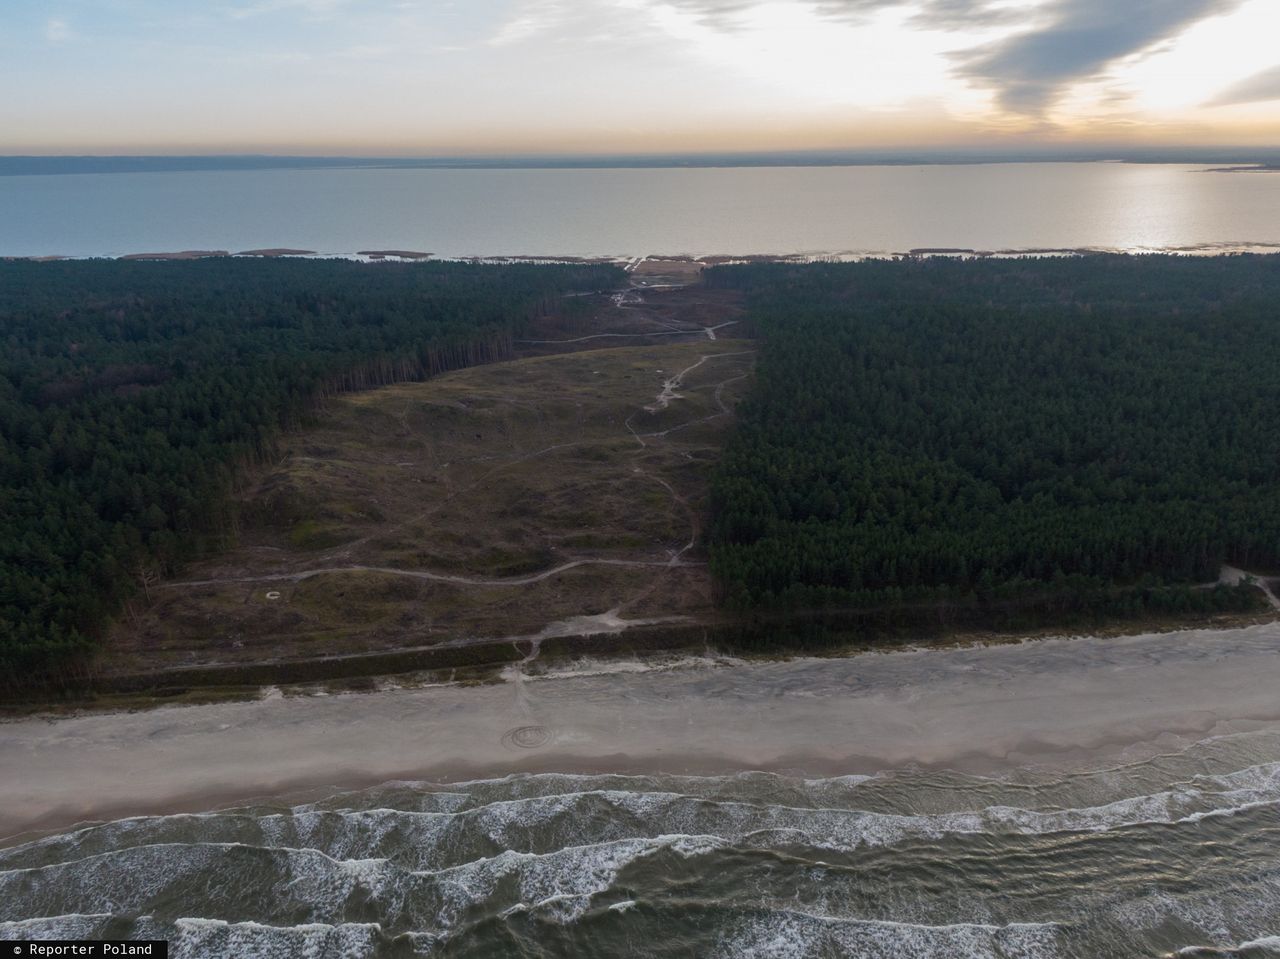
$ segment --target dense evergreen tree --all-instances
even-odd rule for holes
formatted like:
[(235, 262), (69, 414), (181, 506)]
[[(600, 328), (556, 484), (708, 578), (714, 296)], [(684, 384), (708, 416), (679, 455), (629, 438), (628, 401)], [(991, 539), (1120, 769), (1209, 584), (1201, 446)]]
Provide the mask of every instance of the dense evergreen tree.
[(275, 437), (306, 414), (316, 398), (504, 357), (521, 325), (570, 290), (612, 288), (621, 272), (607, 267), (440, 263), (368, 265), (344, 261), (211, 259), (191, 262), (0, 262), (0, 672), (11, 685), (76, 670), (131, 593), (225, 537), (234, 526), (230, 490), (240, 467), (270, 455)]
[(741, 423), (714, 480), (713, 566), (732, 605), (782, 608), (840, 606), (868, 608), (955, 601), (994, 603), (1055, 594), (1070, 606), (1120, 594), (1172, 608), (1209, 608), (1241, 602), (1240, 591), (1153, 588), (1215, 580), (1222, 562), (1257, 570), (1280, 568), (1280, 457), (1273, 431), (1280, 414), (1280, 257), (1093, 257), (1067, 259), (871, 262), (858, 264), (754, 265), (711, 270), (708, 282), (748, 290), (753, 320), (766, 337), (754, 393), (740, 408)]

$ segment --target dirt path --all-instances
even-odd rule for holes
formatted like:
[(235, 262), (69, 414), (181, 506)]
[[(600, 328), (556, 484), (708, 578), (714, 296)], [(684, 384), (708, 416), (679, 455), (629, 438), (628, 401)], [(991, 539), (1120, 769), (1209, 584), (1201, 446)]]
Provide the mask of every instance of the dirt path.
[(512, 341), (519, 345), (546, 345), (579, 343), (602, 338), (615, 338), (634, 339), (638, 338), (701, 334), (712, 340), (717, 340), (716, 331), (737, 324), (739, 320), (732, 320), (711, 326), (688, 328), (674, 328), (664, 323), (660, 324), (669, 327), (663, 331), (642, 331), (602, 333), (564, 339), (519, 339)]
[(698, 329), (636, 332), (606, 333), (593, 334), (574, 338), (562, 339), (520, 339), (512, 341), (519, 345), (570, 344), (605, 338), (615, 338), (634, 339), (644, 337), (675, 336), (702, 333), (705, 328)]
[[(662, 318), (659, 312), (647, 307), (643, 292), (661, 289), (678, 289), (688, 286), (689, 282), (656, 285), (645, 285), (640, 287), (632, 286), (612, 294), (610, 299), (616, 309), (637, 314), (641, 320), (660, 326), (662, 330), (628, 330), (604, 332), (572, 337), (553, 339), (519, 339), (512, 341), (518, 345), (572, 345), (600, 339), (639, 339), (653, 337), (692, 336), (703, 336), (712, 341), (716, 340), (718, 331), (737, 324), (739, 320), (729, 320), (719, 323), (685, 327), (678, 326)], [(631, 272), (647, 258), (640, 257), (623, 268)]]
[(160, 588), (183, 588), (240, 583), (279, 582), (298, 582), (324, 574), (351, 572), (373, 572), (472, 587), (508, 587), (530, 585), (579, 567), (590, 566), (609, 566), (639, 568), (671, 568), (681, 566), (699, 566), (704, 564), (684, 561), (674, 557), (666, 561), (629, 560), (600, 558), (575, 559), (536, 574), (514, 577), (486, 579), (388, 567), (359, 565), (325, 567), (286, 573), (264, 574), (246, 577), (230, 577), (185, 581), (163, 584)]
[(721, 411), (658, 431), (639, 433), (631, 423), (640, 412), (655, 413), (666, 410), (674, 400), (682, 398), (678, 390), (683, 386), (685, 377), (712, 359), (756, 354), (756, 350), (746, 350), (704, 355), (696, 362), (665, 381), (653, 404), (647, 405), (626, 419), (623, 424), (642, 449), (648, 447), (647, 439), (660, 438), (681, 430), (731, 414), (731, 410), (723, 401), (723, 390), (728, 385), (746, 378), (749, 374), (742, 374), (728, 378), (716, 384), (713, 397)]
[(643, 407), (647, 412), (656, 412), (667, 409), (672, 400), (679, 398), (677, 391), (682, 387), (686, 376), (710, 360), (718, 358), (755, 354), (754, 350), (738, 351), (703, 355), (697, 362), (682, 370), (673, 377), (665, 381), (662, 389), (656, 398), (654, 405)]
[(1237, 585), (1246, 580), (1252, 580), (1255, 586), (1261, 590), (1272, 608), (1280, 611), (1280, 600), (1271, 589), (1266, 578), (1234, 567), (1222, 566), (1217, 583), (1232, 586)]

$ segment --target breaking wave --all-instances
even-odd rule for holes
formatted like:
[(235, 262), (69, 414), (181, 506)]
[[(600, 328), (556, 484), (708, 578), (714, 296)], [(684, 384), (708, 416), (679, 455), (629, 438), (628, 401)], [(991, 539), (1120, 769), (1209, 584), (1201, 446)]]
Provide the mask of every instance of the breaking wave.
[(93, 824), (0, 849), (0, 936), (12, 938), (168, 937), (177, 956), (545, 955), (771, 957), (980, 957), (1030, 959), (1061, 956), (1272, 956), (1280, 916), (1280, 762), (1239, 762), (1257, 747), (1229, 738), (1123, 766), (1074, 775), (1028, 772), (1002, 779), (914, 769), (820, 780), (757, 773), (721, 777), (525, 775), (453, 784), (393, 783), (292, 807), (262, 805), (197, 814), (140, 817)]

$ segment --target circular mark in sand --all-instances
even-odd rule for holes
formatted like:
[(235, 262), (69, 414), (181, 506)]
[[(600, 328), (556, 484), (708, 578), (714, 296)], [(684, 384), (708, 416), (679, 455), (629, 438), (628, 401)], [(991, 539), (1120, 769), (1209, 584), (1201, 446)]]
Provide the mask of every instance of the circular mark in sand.
[(277, 591), (272, 590), (265, 593), (265, 598), (272, 601), (280, 599), (281, 593)]
[(526, 749), (535, 749), (546, 745), (552, 740), (552, 731), (543, 725), (527, 725), (514, 728), (505, 733), (502, 737), (503, 744), (508, 746)]

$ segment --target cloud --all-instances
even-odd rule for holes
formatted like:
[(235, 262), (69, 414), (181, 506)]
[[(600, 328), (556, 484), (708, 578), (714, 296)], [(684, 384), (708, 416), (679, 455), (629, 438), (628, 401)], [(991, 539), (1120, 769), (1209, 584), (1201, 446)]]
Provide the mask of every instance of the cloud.
[(502, 46), (523, 42), (552, 31), (561, 26), (569, 19), (570, 10), (561, 0), (527, 0), (518, 6), (514, 14), (499, 26), (495, 33), (488, 39), (489, 45)]
[(1044, 26), (959, 54), (959, 75), (996, 89), (998, 104), (1011, 113), (1041, 116), (1070, 84), (1098, 76), (1113, 62), (1151, 50), (1200, 20), (1230, 12), (1241, 0), (1053, 0), (1041, 10), (1049, 16)]
[(921, 6), (920, 10), (912, 17), (911, 22), (920, 28), (942, 30), (961, 30), (1004, 25), (1017, 22), (1024, 15), (1021, 11), (986, 0), (930, 0)]
[(760, 0), (667, 0), (663, 3), (656, 3), (650, 5), (670, 7), (692, 17), (702, 26), (720, 30), (731, 30), (735, 28), (746, 13), (761, 5)]
[(230, 17), (238, 20), (283, 12), (296, 11), (313, 18), (323, 18), (333, 15), (338, 9), (346, 4), (349, 0), (258, 0), (247, 5), (231, 8), (227, 12)]
[[(701, 25), (720, 30), (733, 30), (741, 23), (746, 14), (764, 5), (763, 0), (668, 0), (664, 4), (696, 18)], [(857, 21), (881, 10), (902, 7), (909, 0), (810, 0), (801, 5), (826, 18)]]
[(813, 9), (820, 15), (828, 18), (855, 22), (885, 9), (916, 8), (907, 22), (916, 28), (930, 30), (969, 30), (1014, 22), (1020, 16), (1019, 12), (1001, 4), (995, 0), (925, 0), (919, 3), (908, 0), (812, 0)]
[(47, 21), (45, 29), (45, 36), (47, 41), (52, 44), (58, 44), (64, 42), (70, 38), (71, 32), (69, 24), (65, 19), (58, 17), (54, 17)]
[[(966, 29), (1010, 22), (1017, 14), (991, 0), (910, 0), (804, 0), (800, 3), (822, 18), (856, 24), (884, 10), (917, 8), (910, 21), (914, 26), (924, 29), (947, 30)], [(762, 5), (763, 0), (668, 0), (669, 5), (698, 18), (703, 25), (719, 29), (733, 29), (746, 13)]]
[(1211, 100), (1205, 105), (1212, 106), (1224, 106), (1275, 100), (1280, 100), (1280, 65), (1246, 78), (1233, 85)]

